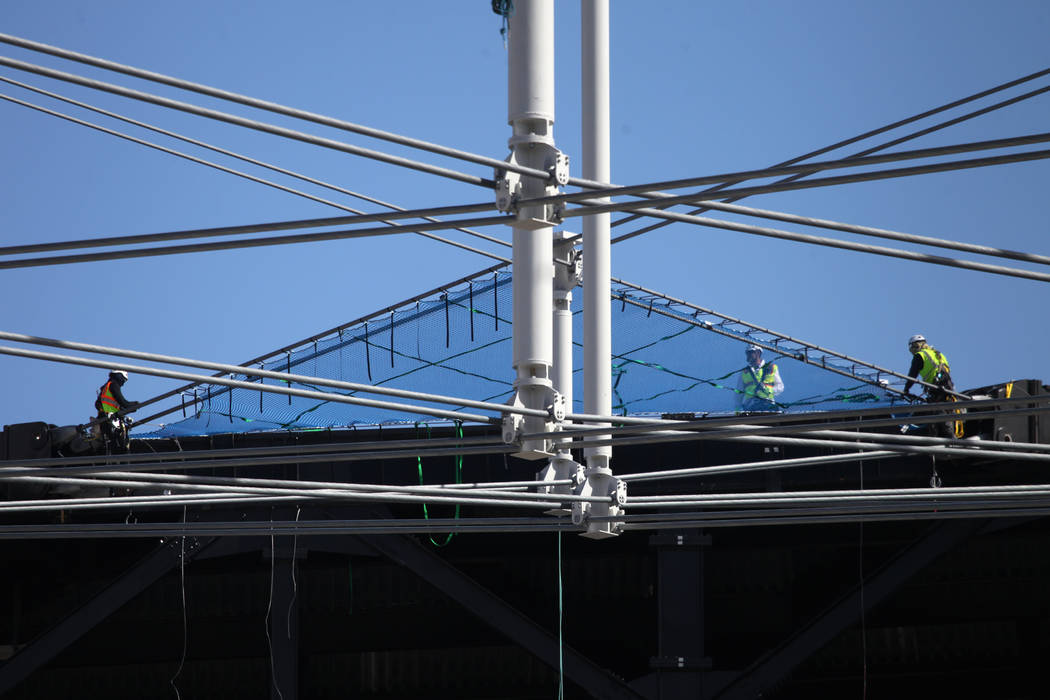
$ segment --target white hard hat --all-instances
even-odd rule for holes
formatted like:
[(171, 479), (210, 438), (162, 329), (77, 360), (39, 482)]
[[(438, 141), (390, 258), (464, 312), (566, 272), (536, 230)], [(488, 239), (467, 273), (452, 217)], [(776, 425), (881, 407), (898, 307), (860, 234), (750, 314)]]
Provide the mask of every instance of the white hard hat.
[(762, 353), (762, 348), (754, 344), (749, 344), (746, 349), (746, 353), (755, 352)]
[(924, 336), (920, 334), (914, 334), (909, 339), (908, 344), (911, 345), (922, 342), (927, 342)]
[(113, 370), (109, 373), (111, 377), (121, 377), (125, 382), (128, 378), (128, 373), (123, 370)]

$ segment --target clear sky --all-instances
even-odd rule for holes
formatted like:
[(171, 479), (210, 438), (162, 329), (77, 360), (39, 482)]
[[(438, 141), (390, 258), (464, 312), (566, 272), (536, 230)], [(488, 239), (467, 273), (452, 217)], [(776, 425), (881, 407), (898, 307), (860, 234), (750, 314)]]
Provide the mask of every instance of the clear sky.
[[(612, 179), (630, 184), (764, 167), (1050, 66), (1050, 4), (1039, 0), (820, 1), (727, 3), (612, 1)], [(0, 9), (0, 31), (201, 83), (498, 158), (506, 156), (506, 53), (488, 0), (436, 2), (278, 2), (13, 0)], [(907, 369), (906, 338), (919, 331), (949, 356), (958, 388), (972, 388), (1021, 377), (1048, 380), (1047, 284), (676, 224), (613, 247), (613, 275), (887, 367)], [(254, 357), (493, 264), (490, 259), (410, 235), (246, 250), (0, 271), (6, 331), (234, 363)], [(338, 215), (340, 211), (0, 101), (0, 246)], [(1047, 207), (1050, 162), (1045, 161), (749, 198), (744, 205), (1050, 255)], [(1, 68), (0, 73), (408, 208), (489, 201), (486, 190)], [(0, 410), (0, 425), (39, 420), (61, 425), (86, 421), (105, 371), (0, 356), (7, 398)], [(484, 176), (492, 174), (479, 167), (170, 89), (4, 45), (1, 54)], [(556, 139), (580, 177), (579, 3), (558, 0), (556, 10)], [(910, 142), (904, 149), (1050, 132), (1050, 95), (1044, 95)], [(371, 205), (229, 161), (0, 83), (1, 91), (373, 212)], [(1049, 83), (1046, 78), (881, 138), (887, 139)], [(176, 386), (174, 381), (134, 376), (124, 393), (141, 400)], [(508, 250), (449, 232), (450, 236), (509, 257)], [(882, 141), (873, 140), (833, 154), (840, 157)], [(790, 225), (752, 219), (755, 224), (790, 229)], [(904, 244), (859, 238), (866, 242), (902, 248)]]

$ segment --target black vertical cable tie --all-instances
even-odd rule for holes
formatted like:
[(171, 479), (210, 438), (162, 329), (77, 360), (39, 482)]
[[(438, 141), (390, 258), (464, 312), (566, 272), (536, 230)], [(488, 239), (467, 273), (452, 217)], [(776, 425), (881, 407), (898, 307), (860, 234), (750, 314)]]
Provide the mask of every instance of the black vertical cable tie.
[(194, 398), (193, 402), (196, 410), (195, 413), (195, 418), (199, 418), (201, 413), (201, 405), (198, 399), (197, 388), (194, 388), (193, 392), (194, 394)]
[[(415, 359), (422, 360), (421, 345), (421, 334), (420, 329), (421, 323), (417, 322), (415, 325), (416, 328), (417, 352)], [(420, 319), (420, 311), (421, 305), (418, 299), (416, 301), (416, 317)]]
[(650, 299), (650, 302), (648, 308), (647, 315), (647, 319), (651, 316), (653, 305), (653, 299)]
[(342, 382), (343, 378), (343, 329), (340, 328), (338, 331), (338, 346), (339, 352), (338, 356), (339, 366), (339, 377)]
[[(233, 424), (232, 413), (232, 405), (233, 387), (231, 386), (228, 392), (228, 418), (230, 423)], [(230, 377), (231, 380), (235, 379), (235, 375), (231, 373)]]
[(313, 350), (314, 372), (314, 376), (318, 376), (317, 362), (318, 356), (318, 345), (316, 340), (314, 340), (313, 345)]
[[(290, 368), (290, 357), (291, 353), (287, 351), (286, 356), (286, 372), (291, 375)], [(292, 397), (290, 393), (288, 396), (288, 406), (292, 405)], [(286, 379), (286, 383), (290, 389), (291, 386), (291, 382)]]
[(444, 307), (446, 326), (446, 348), (450, 348), (450, 326), (449, 303), (448, 293), (447, 291), (442, 294), (442, 298), (444, 302)]
[[(265, 392), (260, 388), (259, 395), (259, 411), (261, 415), (264, 411), (263, 406), (263, 397)], [(265, 383), (264, 377), (260, 376), (259, 379), (261, 386)], [(265, 367), (264, 363), (260, 363), (260, 369), (264, 369)]]
[(180, 395), (180, 400), (182, 413), (182, 417), (185, 419), (186, 415), (185, 392)]
[(390, 314), (390, 360), (391, 368), (394, 368), (394, 311), (392, 310)]
[(494, 273), (494, 283), (493, 287), (494, 295), (494, 313), (495, 329), (498, 333), (498, 322), (499, 318), (498, 305), (498, 273)]
[(370, 382), (372, 381), (372, 376), (370, 364), (370, 348), (368, 326), (368, 322), (364, 321), (364, 332), (365, 354), (367, 374)]
[(474, 342), (474, 317), (473, 296), (472, 281), (468, 283), (468, 301), (470, 325), (470, 336), (471, 342)]

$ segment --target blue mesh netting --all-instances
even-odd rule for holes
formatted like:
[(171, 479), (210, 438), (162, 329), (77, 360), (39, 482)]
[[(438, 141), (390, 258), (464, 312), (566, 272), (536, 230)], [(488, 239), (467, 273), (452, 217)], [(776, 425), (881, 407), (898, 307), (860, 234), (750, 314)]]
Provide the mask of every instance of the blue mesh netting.
[[(786, 388), (777, 399), (778, 409), (794, 412), (892, 404), (892, 396), (878, 386), (878, 373), (744, 324), (620, 284), (613, 284), (612, 328), (614, 412), (619, 414), (702, 413), (732, 412), (736, 406), (738, 376), (745, 366), (744, 349), (750, 341), (772, 346), (763, 355), (777, 363)], [(269, 370), (504, 403), (512, 396), (511, 274), (498, 271), (451, 288), (446, 292), (409, 304), (266, 361), (260, 366)], [(264, 430), (287, 430), (433, 421), (431, 416), (219, 386), (202, 386), (184, 396), (185, 417), (148, 433), (154, 437)], [(582, 412), (582, 292), (574, 295), (574, 412)], [(323, 386), (293, 383), (295, 387), (331, 392)], [(235, 379), (259, 382), (258, 378), (236, 375)], [(265, 384), (290, 384), (266, 378)]]

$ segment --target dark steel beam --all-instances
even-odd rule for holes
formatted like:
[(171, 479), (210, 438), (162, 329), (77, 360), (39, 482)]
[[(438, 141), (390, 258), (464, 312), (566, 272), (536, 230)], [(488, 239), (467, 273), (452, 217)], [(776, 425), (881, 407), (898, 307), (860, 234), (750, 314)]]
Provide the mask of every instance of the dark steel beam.
[[(557, 637), (553, 635), (503, 600), (418, 543), (414, 538), (397, 535), (380, 535), (376, 536), (356, 536), (362, 541), (390, 560), (410, 570), (463, 606), (467, 610), (554, 669), (559, 667), (559, 646)], [(564, 676), (581, 687), (590, 697), (640, 700), (644, 697), (633, 690), (619, 678), (568, 646), (563, 646)]]
[[(9, 691), (106, 618), (178, 565), (182, 551), (180, 539), (174, 538), (165, 542), (127, 571), (100, 593), (31, 643), (19, 651), (0, 667), (0, 696)], [(211, 538), (200, 540), (194, 539), (186, 541), (186, 558), (190, 559), (213, 546), (220, 538)]]
[(862, 608), (867, 611), (890, 595), (911, 577), (938, 557), (981, 531), (989, 523), (982, 519), (945, 521), (930, 529), (924, 537), (903, 550), (880, 569), (777, 647), (761, 657), (715, 696), (716, 700), (739, 700), (759, 697), (781, 680), (792, 670), (824, 646), (857, 620)]
[(297, 700), (299, 687), (299, 611), (296, 580), (296, 557), (299, 553), (295, 537), (275, 537), (269, 549), (264, 550), (265, 555), (272, 558), (271, 603), (269, 613), (269, 627), (272, 677), (271, 700)]
[(658, 655), (649, 662), (654, 671), (658, 698), (702, 698), (704, 684), (704, 671), (710, 667), (712, 661), (705, 656), (704, 563), (704, 548), (710, 544), (711, 538), (695, 530), (661, 532), (649, 538), (650, 547), (656, 547), (658, 620)]

